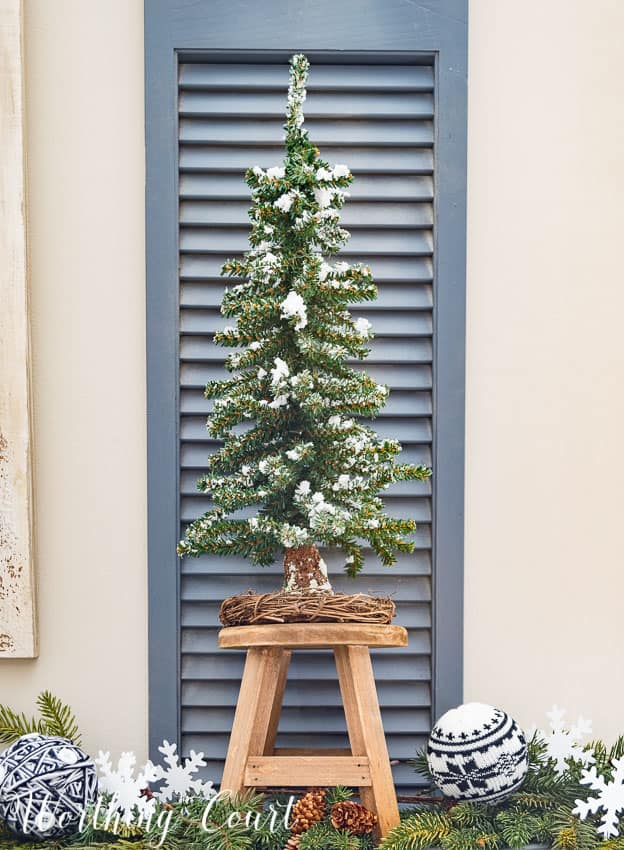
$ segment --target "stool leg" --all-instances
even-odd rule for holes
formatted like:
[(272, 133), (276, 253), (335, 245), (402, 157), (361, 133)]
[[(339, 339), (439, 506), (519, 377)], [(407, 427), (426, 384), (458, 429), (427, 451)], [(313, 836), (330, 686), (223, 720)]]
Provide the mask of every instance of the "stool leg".
[(253, 647), (248, 650), (225, 763), (221, 786), (221, 790), (236, 793), (243, 789), (245, 768), (252, 740), (253, 721), (258, 709), (267, 656), (265, 649)]
[(378, 833), (383, 838), (399, 821), (399, 812), (380, 711), (369, 650), (367, 646), (346, 646), (334, 648), (337, 669), (351, 746), (354, 755), (367, 755), (369, 760), (372, 787), (360, 789), (363, 804), (376, 812), (378, 819)]
[(276, 738), (289, 666), (292, 653), (290, 649), (279, 649), (270, 650), (276, 654), (275, 667), (271, 676), (265, 677), (268, 691), (267, 700), (270, 705), (269, 719), (262, 753), (271, 756), (274, 752)]
[(248, 650), (220, 789), (235, 793), (243, 789), (246, 764), (250, 755), (263, 755), (268, 747), (272, 748), (278, 723), (290, 652), (277, 648), (252, 647)]
[[(344, 711), (352, 755), (366, 755), (366, 748), (355, 689), (355, 684), (351, 669), (350, 661), (346, 647), (334, 647), (334, 653)], [(365, 787), (360, 789), (360, 794), (363, 805), (374, 811), (376, 807), (372, 788)]]

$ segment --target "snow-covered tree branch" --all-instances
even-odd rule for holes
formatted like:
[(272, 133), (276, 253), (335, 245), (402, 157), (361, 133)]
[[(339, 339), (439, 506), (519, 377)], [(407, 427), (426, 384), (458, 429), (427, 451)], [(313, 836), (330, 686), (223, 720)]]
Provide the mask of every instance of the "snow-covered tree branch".
[[(211, 435), (223, 440), (223, 448), (209, 459), (208, 471), (197, 486), (212, 498), (215, 507), (190, 525), (178, 553), (194, 556), (207, 552), (244, 555), (263, 565), (273, 562), (277, 549), (287, 549), (288, 590), (330, 590), (323, 562), (318, 555), (317, 545), (343, 548), (347, 573), (354, 575), (363, 567), (362, 547), (367, 542), (386, 565), (394, 562), (396, 551), (412, 551), (413, 520), (388, 517), (379, 493), (397, 480), (426, 479), (431, 473), (427, 467), (396, 463), (401, 447), (396, 440), (382, 439), (358, 417), (374, 417), (385, 407), (389, 390), (346, 361), (366, 358), (372, 333), (369, 321), (351, 316), (349, 305), (376, 299), (377, 293), (369, 267), (332, 259), (350, 236), (338, 223), (353, 178), (347, 165), (324, 162), (303, 127), (308, 61), (302, 54), (291, 59), (287, 109), (284, 164), (265, 169), (255, 166), (247, 171), (246, 180), (252, 192), (250, 247), (242, 259), (227, 260), (221, 273), (239, 281), (225, 291), (221, 313), (236, 322), (215, 335), (215, 343), (234, 349), (225, 362), (234, 377), (208, 384), (205, 397), (214, 399), (214, 410), (208, 425)], [(257, 514), (248, 519), (238, 518), (235, 512), (255, 505)], [(298, 569), (297, 551), (306, 562), (303, 576)], [(242, 432), (237, 426), (248, 421), (253, 427)]]

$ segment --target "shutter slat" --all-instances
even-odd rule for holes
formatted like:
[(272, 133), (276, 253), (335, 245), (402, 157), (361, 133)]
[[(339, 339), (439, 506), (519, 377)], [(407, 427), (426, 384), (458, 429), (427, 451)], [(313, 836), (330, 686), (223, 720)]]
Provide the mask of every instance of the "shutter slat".
[[(343, 158), (347, 149), (358, 144), (367, 145), (374, 143), (389, 147), (421, 145), (432, 146), (434, 137), (433, 122), (411, 118), (401, 119), (373, 118), (336, 120), (319, 118), (306, 121), (306, 126), (315, 142), (321, 148), (327, 143), (343, 148)], [(261, 120), (257, 118), (233, 120), (219, 117), (210, 120), (181, 117), (179, 124), (180, 141), (184, 143), (209, 144), (248, 144), (251, 137), (258, 145), (279, 143), (283, 136), (283, 117), (269, 118)]]
[[(431, 366), (408, 365), (399, 363), (392, 364), (391, 368), (386, 367), (380, 368), (378, 364), (367, 361), (365, 365), (354, 364), (355, 369), (363, 369), (377, 381), (387, 385), (392, 389), (430, 389), (432, 385)], [(204, 389), (206, 384), (212, 380), (222, 380), (228, 377), (228, 373), (222, 364), (218, 363), (206, 364), (182, 363), (180, 369), (180, 383), (183, 388), (191, 388)]]
[[(208, 455), (208, 447), (200, 443), (194, 443), (190, 441), (183, 441), (180, 447), (180, 469), (183, 470), (187, 469), (204, 470), (206, 466)], [(414, 445), (404, 446), (400, 456), (401, 462), (407, 463), (431, 465), (431, 452), (430, 447), (424, 444), (421, 445), (415, 444)]]
[[(415, 550), (426, 552), (430, 555), (432, 540), (430, 523), (421, 523), (415, 532), (407, 537), (414, 543)], [(329, 570), (331, 575), (335, 578), (343, 575), (344, 560), (331, 558), (330, 554), (331, 563), (328, 561)], [(217, 574), (223, 570), (224, 566), (221, 559), (203, 556), (210, 559), (211, 568)], [(368, 556), (371, 567), (371, 572), (373, 573), (376, 565), (375, 556), (369, 552)], [(235, 570), (236, 557), (231, 557), (226, 560), (225, 565), (230, 564), (233, 571)], [(181, 522), (181, 536), (185, 533), (188, 523)], [(388, 572), (389, 580), (392, 580), (392, 574), (394, 567)], [(276, 576), (282, 574), (281, 569), (276, 569)], [(401, 555), (397, 555), (397, 562), (400, 563)], [(368, 567), (365, 567), (363, 572), (366, 573)], [(268, 570), (271, 568), (263, 568), (263, 570)], [(328, 554), (326, 549), (324, 555)]]
[[(181, 696), (183, 706), (204, 706), (208, 695), (211, 704), (222, 706), (235, 706), (240, 686), (240, 682), (229, 682), (221, 680), (212, 680), (208, 689), (204, 682), (194, 680), (182, 681)], [(284, 698), (284, 706), (297, 707), (301, 705), (302, 697), (306, 700), (306, 708), (341, 707), (340, 693), (337, 681), (328, 679), (324, 681), (315, 681), (312, 687), (305, 689), (292, 680), (288, 682)], [(377, 689), (380, 707), (412, 705), (416, 707), (423, 707), (430, 704), (430, 688), (429, 683), (414, 681), (396, 681), (390, 682), (379, 682)]]
[[(434, 65), (394, 65), (380, 60), (374, 64), (314, 64), (306, 107), (306, 126), (326, 161), (348, 163), (356, 178), (340, 222), (352, 235), (341, 256), (348, 261), (369, 264), (379, 289), (378, 301), (354, 306), (352, 314), (370, 319), (375, 333), (368, 360), (351, 364), (391, 388), (388, 405), (372, 425), (381, 436), (402, 441), (401, 463), (432, 463), (434, 214), (433, 139)], [(193, 519), (211, 507), (210, 498), (196, 490), (196, 479), (206, 471), (207, 456), (222, 445), (205, 430), (212, 403), (201, 394), (208, 381), (229, 377), (222, 362), (229, 350), (214, 346), (213, 333), (231, 323), (219, 313), (224, 289), (241, 281), (219, 277), (222, 263), (248, 249), (250, 191), (244, 181), (245, 169), (257, 164), (264, 168), (282, 163), (283, 111), (287, 82), (285, 65), (272, 62), (183, 63), (180, 67), (179, 131), (180, 259), (180, 534)], [(334, 551), (324, 552), (336, 590), (392, 594), (399, 607), (396, 622), (408, 628), (409, 646), (372, 653), (389, 750), (393, 758), (408, 759), (425, 743), (431, 721), (432, 519), (430, 482), (396, 482), (382, 496), (390, 514), (419, 521), (413, 554), (401, 553), (389, 569), (367, 548), (365, 568), (356, 585), (343, 574), (344, 556)], [(182, 562), (180, 583), (182, 751), (203, 750), (208, 760), (205, 776), (219, 781), (244, 661), (244, 654), (218, 650), (218, 609), (223, 598), (252, 587), (263, 593), (281, 587), (281, 564), (260, 571), (242, 557), (219, 558), (208, 555)], [(315, 651), (294, 655), (277, 745), (294, 746), (319, 742), (326, 746), (346, 746), (344, 718), (331, 653)], [(393, 769), (397, 785), (414, 786), (414, 773), (402, 763)], [(241, 519), (255, 514), (255, 507), (236, 513)], [(241, 432), (254, 425), (247, 421), (236, 428)]]
[[(375, 420), (375, 429), (379, 435), (385, 438), (396, 439), (406, 443), (415, 442), (431, 442), (431, 430), (429, 421), (425, 418), (416, 418), (412, 421), (406, 421), (402, 418), (388, 417)], [(205, 417), (183, 416), (181, 420), (180, 436), (181, 440), (190, 440), (194, 442), (215, 442), (213, 438), (208, 434)]]
[[(367, 363), (403, 362), (407, 359), (414, 363), (430, 363), (432, 358), (431, 339), (418, 337), (404, 337), (398, 338), (377, 336), (370, 344), (371, 353), (367, 359)], [(182, 335), (180, 342), (180, 357), (182, 361), (206, 362), (223, 360), (224, 349), (215, 345), (210, 335), (201, 336), (191, 335)]]
[[(180, 220), (183, 226), (181, 233), (180, 247), (182, 251), (195, 250), (205, 250), (202, 240), (224, 235), (220, 228), (213, 226), (223, 224), (238, 237), (239, 241), (233, 249), (243, 253), (248, 247), (249, 218), (248, 213), (250, 203), (245, 200), (238, 201), (224, 200), (204, 200), (200, 201), (183, 201), (180, 207)], [(350, 200), (341, 212), (341, 225), (348, 229), (356, 227), (389, 229), (412, 228), (431, 228), (433, 223), (433, 204), (412, 201), (400, 202), (390, 202), (380, 199), (374, 202)], [(400, 232), (397, 238), (404, 238)]]
[[(433, 152), (431, 148), (410, 147), (406, 148), (389, 148), (382, 145), (373, 146), (370, 142), (361, 146), (348, 148), (342, 146), (327, 144), (323, 146), (323, 158), (330, 162), (341, 162), (348, 156), (348, 164), (356, 177), (363, 173), (380, 175), (391, 174), (433, 174)], [(264, 168), (280, 163), (283, 158), (283, 147), (279, 143), (256, 146), (241, 144), (236, 146), (212, 144), (203, 148), (200, 142), (187, 145), (180, 143), (180, 164), (181, 172), (196, 171), (203, 173), (211, 173), (221, 171), (244, 170), (256, 164)]]
[[(303, 733), (284, 734), (280, 736), (277, 747), (320, 748), (345, 747), (344, 739), (339, 730), (334, 734), (328, 733), (321, 733), (314, 735)], [(214, 757), (226, 758), (228, 735), (206, 735), (188, 735), (189, 740), (186, 745), (197, 752), (201, 752), (208, 747)], [(423, 745), (423, 737), (412, 735), (401, 735), (389, 747), (389, 754), (391, 759), (413, 759), (417, 749)]]
[[(233, 714), (231, 709), (220, 707), (187, 706), (183, 709), (184, 727), (189, 734), (189, 740), (202, 741), (210, 740), (212, 734), (228, 736), (232, 726)], [(382, 711), (382, 717), (386, 734), (399, 735), (428, 735), (430, 727), (429, 710), (416, 707), (406, 708), (386, 707)], [(286, 734), (301, 733), (301, 712), (306, 710), (287, 706), (283, 711), (279, 730)], [(323, 725), (328, 735), (346, 732), (343, 712), (339, 709), (328, 707), (323, 715)], [(211, 752), (204, 744), (189, 745), (198, 751)], [(416, 753), (412, 752), (411, 757)]]
[[(235, 576), (239, 586), (263, 576), (271, 576), (275, 585), (275, 577), (282, 577), (282, 564), (273, 564), (263, 568), (260, 572), (246, 559), (241, 556), (231, 556), (225, 561), (212, 559), (208, 554), (197, 558), (182, 560), (181, 565), (181, 575), (190, 575), (209, 576), (218, 581), (223, 576), (230, 577)], [(371, 576), (375, 581), (378, 576), (394, 581), (402, 581), (402, 577), (429, 576), (431, 572), (431, 559), (426, 549), (429, 544), (411, 553), (397, 553), (397, 561), (390, 567), (382, 564), (369, 546), (363, 547), (366, 561), (360, 577), (365, 585)], [(354, 587), (353, 581), (339, 572), (344, 564), (344, 555), (333, 549), (325, 549), (324, 558), (330, 569), (336, 573), (336, 582), (346, 582), (348, 587)]]
[[(430, 254), (427, 244), (419, 238), (419, 232), (415, 231), (410, 235), (408, 249), (401, 257), (385, 256), (379, 253), (371, 254), (362, 251), (358, 253), (353, 250), (357, 239), (357, 233), (351, 239), (346, 249), (341, 252), (342, 256), (350, 261), (368, 264), (375, 269), (375, 281), (379, 287), (386, 283), (402, 283), (411, 284), (416, 293), (427, 292), (429, 296), (426, 306), (431, 306), (430, 290), (419, 290), (414, 284), (431, 283), (433, 274), (431, 259), (419, 259), (418, 254)], [(180, 278), (198, 280), (206, 279), (219, 281), (219, 290), (222, 296), (225, 283), (220, 276), (220, 270), (224, 262), (231, 257), (231, 253), (212, 254), (202, 254), (198, 252), (194, 255), (180, 254)], [(373, 231), (364, 242), (370, 247), (370, 238), (378, 234), (383, 238), (380, 231)], [(237, 278), (229, 278), (231, 285), (238, 283)], [(405, 292), (404, 297), (410, 302), (410, 292)], [(385, 295), (380, 291), (380, 302)]]
[[(374, 328), (376, 336), (390, 337), (395, 336), (430, 336), (432, 332), (432, 318), (430, 313), (403, 310), (388, 311), (384, 313), (376, 313), (373, 305), (367, 305), (361, 310), (355, 309), (351, 311), (354, 318), (373, 316)], [(180, 310), (180, 328), (181, 334), (192, 334), (211, 335), (227, 326), (228, 320), (222, 316), (219, 309), (215, 308), (209, 309)]]
[[(431, 415), (432, 409), (432, 401), (431, 394), (427, 392), (409, 391), (394, 391), (390, 395), (385, 408), (380, 414), (380, 418), (391, 416), (420, 416)], [(182, 390), (180, 401), (180, 411), (185, 414), (207, 416), (213, 409), (214, 403), (213, 399), (206, 399), (195, 391)]]
[[(384, 279), (378, 274), (378, 265), (383, 262), (381, 258), (374, 258), (368, 260), (375, 269), (375, 280), (379, 288), (378, 298), (374, 301), (359, 305), (354, 305), (354, 312), (360, 310), (369, 313), (393, 310), (431, 310), (433, 305), (431, 284), (425, 283), (418, 283), (414, 278), (410, 280)], [(184, 281), (181, 287), (180, 298), (181, 308), (211, 308), (218, 311), (224, 292), (225, 282), (221, 279), (212, 281)], [(399, 267), (390, 267), (386, 259), (386, 271), (399, 273)], [(403, 265), (414, 267), (410, 260), (404, 259)]]
[[(373, 73), (363, 74), (360, 66), (325, 64), (314, 64), (311, 68), (308, 85), (309, 97), (316, 91), (327, 90), (344, 90), (350, 94), (359, 90), (374, 91), (384, 90), (433, 91), (433, 68), (429, 65), (378, 65)], [(226, 63), (186, 63), (181, 66), (179, 81), (181, 91), (206, 88), (223, 89), (229, 92), (238, 91), (275, 89), (282, 93), (282, 106), (287, 90), (287, 79), (284, 75), (284, 64), (268, 64)]]
[[(357, 178), (349, 189), (351, 202), (363, 200), (370, 201), (401, 201), (420, 202), (433, 200), (433, 181), (431, 176), (409, 175), (396, 176), (384, 174), (366, 174), (358, 173)], [(247, 205), (251, 204), (250, 190), (244, 181), (244, 169), (224, 173), (181, 173), (179, 188), (180, 197), (182, 201), (201, 199), (210, 200), (230, 200), (244, 199)]]
[[(398, 223), (390, 230), (385, 223), (373, 228), (370, 224), (359, 227), (351, 226), (351, 237), (341, 254), (365, 263), (369, 261), (370, 239), (374, 237), (376, 255), (401, 255), (401, 260), (416, 256), (430, 256), (431, 248), (427, 230), (423, 233), (421, 229), (430, 229), (432, 225), (432, 211), (429, 205), (422, 205), (422, 209), (414, 214), (415, 223), (403, 230)], [(235, 226), (230, 228), (218, 227), (208, 228), (201, 226), (193, 227), (183, 226), (180, 231), (181, 271), (183, 276), (197, 277), (197, 266), (208, 261), (214, 270), (210, 276), (218, 276), (222, 264), (202, 255), (208, 254), (242, 254), (247, 246), (247, 231)], [(417, 280), (431, 280), (432, 274), (431, 260), (414, 261), (415, 272), (411, 275)], [(205, 276), (206, 272), (200, 271), (198, 276)]]
[[(333, 734), (327, 732), (312, 734), (303, 732), (281, 735), (278, 742), (277, 747), (320, 748), (345, 747), (344, 740), (341, 734), (342, 730), (338, 730)], [(225, 758), (227, 750), (228, 735), (205, 734), (196, 736), (189, 734), (187, 746), (197, 752), (202, 752), (207, 747), (214, 758)], [(401, 735), (389, 748), (390, 759), (413, 759), (417, 750), (423, 744), (422, 737), (415, 735)]]
[[(339, 118), (343, 120), (354, 118), (412, 118), (429, 119), (433, 117), (433, 93), (410, 93), (409, 97), (391, 90), (378, 92), (338, 91), (309, 93), (306, 104), (306, 125), (311, 119), (330, 118)], [(257, 118), (264, 120), (271, 118), (283, 124), (284, 90), (246, 92), (240, 91), (234, 99), (231, 92), (212, 89), (202, 90), (182, 91), (179, 100), (179, 115), (186, 117), (193, 117), (198, 119), (223, 117), (240, 119)]]
[[(241, 581), (247, 581), (259, 593), (268, 593), (275, 589), (275, 576), (258, 571), (258, 573), (250, 573), (243, 579), (240, 575), (215, 577), (210, 574), (195, 575), (183, 575), (181, 589), (182, 599), (192, 601), (203, 600), (212, 593), (219, 598), (225, 598), (240, 592)], [(431, 602), (431, 584), (429, 576), (409, 577), (396, 577), (393, 599), (396, 603), (419, 602)], [(368, 576), (360, 583), (366, 586), (366, 591), (375, 594), (383, 594), (387, 588), (387, 575)], [(352, 592), (358, 586), (347, 576), (335, 578), (334, 589), (341, 592)], [(221, 652), (219, 657), (225, 654)]]
[[(208, 680), (215, 679), (240, 682), (245, 660), (243, 653), (225, 653), (216, 649), (212, 652), (194, 652), (185, 646), (182, 676), (188, 680)], [(293, 678), (298, 681), (312, 681), (333, 676), (335, 669), (335, 661), (331, 652), (320, 652), (308, 651), (305, 656), (294, 652), (291, 660), (290, 671)], [(396, 672), (393, 654), (372, 654), (376, 680), (393, 681)], [(431, 672), (430, 656), (411, 654), (409, 658), (412, 677), (416, 681), (430, 682)]]
[[(399, 481), (394, 483), (386, 490), (384, 495), (389, 498), (410, 496), (414, 497), (431, 496), (431, 483), (418, 481)], [(189, 498), (204, 498), (196, 486), (196, 482), (202, 471), (201, 469), (180, 470), (180, 491), (183, 496)]]
[[(419, 522), (431, 522), (430, 497), (411, 497), (384, 495), (383, 500), (387, 510), (394, 516), (405, 519), (413, 519)], [(198, 516), (213, 509), (215, 506), (210, 498), (199, 493), (192, 496), (187, 496), (181, 493), (180, 504), (180, 511), (181, 521), (189, 523)], [(234, 516), (238, 519), (247, 519), (257, 513), (252, 507), (240, 509)]]

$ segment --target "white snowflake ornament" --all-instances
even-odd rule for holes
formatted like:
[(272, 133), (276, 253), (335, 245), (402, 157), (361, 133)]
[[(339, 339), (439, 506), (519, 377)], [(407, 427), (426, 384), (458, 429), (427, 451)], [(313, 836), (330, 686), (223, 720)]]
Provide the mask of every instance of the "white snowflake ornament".
[(614, 769), (612, 782), (607, 782), (605, 778), (598, 774), (595, 766), (583, 771), (581, 783), (588, 785), (594, 790), (599, 792), (598, 796), (589, 797), (586, 801), (576, 800), (576, 806), (572, 813), (578, 814), (583, 821), (590, 813), (596, 814), (600, 808), (604, 813), (597, 831), (606, 839), (618, 836), (619, 832), (618, 828), (619, 820), (618, 813), (624, 811), (624, 757), (612, 761)]
[[(114, 768), (109, 753), (101, 751), (95, 761), (98, 768), (99, 787), (102, 792), (111, 796), (107, 811), (112, 812), (119, 811), (123, 823), (130, 825), (137, 819), (148, 821), (153, 814), (159, 802), (168, 802), (175, 798), (180, 800), (192, 796), (200, 796), (207, 799), (213, 796), (215, 792), (211, 781), (205, 782), (195, 776), (199, 769), (206, 765), (203, 754), (192, 751), (184, 764), (180, 763), (176, 745), (165, 740), (159, 748), (164, 757), (165, 765), (155, 765), (149, 760), (135, 776), (136, 756), (131, 752), (123, 752)], [(162, 782), (161, 788), (155, 789), (152, 784)], [(147, 788), (151, 791), (150, 796), (145, 793)]]
[(558, 774), (563, 774), (568, 768), (567, 762), (571, 759), (580, 762), (586, 766), (592, 763), (594, 758), (591, 752), (584, 749), (586, 739), (592, 732), (592, 721), (580, 716), (568, 726), (565, 720), (566, 711), (554, 705), (550, 712), (546, 715), (549, 720), (550, 732), (538, 730), (538, 735), (546, 745), (546, 757), (555, 761), (555, 769)]
[(136, 808), (141, 816), (148, 818), (150, 813), (155, 807), (155, 801), (146, 797), (144, 791), (156, 777), (152, 763), (148, 762), (139, 773), (135, 775), (136, 756), (131, 752), (122, 752), (115, 769), (109, 753), (100, 751), (95, 761), (98, 768), (98, 782), (100, 791), (111, 795), (112, 799), (109, 808), (121, 810), (121, 821), (127, 825), (133, 823)]
[(200, 795), (207, 799), (215, 793), (211, 782), (204, 782), (193, 777), (201, 767), (207, 765), (202, 753), (196, 753), (191, 749), (189, 757), (184, 764), (180, 763), (176, 745), (165, 740), (159, 749), (163, 756), (166, 767), (159, 765), (152, 765), (155, 781), (163, 780), (164, 784), (153, 794), (162, 802), (169, 802), (176, 796), (181, 799), (193, 795)]

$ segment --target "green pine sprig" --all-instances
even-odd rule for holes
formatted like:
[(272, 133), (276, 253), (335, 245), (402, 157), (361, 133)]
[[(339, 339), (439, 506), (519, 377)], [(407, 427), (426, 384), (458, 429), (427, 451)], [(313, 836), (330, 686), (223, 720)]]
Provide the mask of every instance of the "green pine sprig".
[(390, 831), (380, 844), (380, 850), (422, 850), (440, 846), (442, 841), (448, 837), (453, 827), (452, 822), (446, 813), (436, 811), (425, 810), (411, 815), (401, 821), (399, 825)]
[(485, 831), (475, 827), (463, 827), (458, 829), (454, 829), (446, 836), (441, 839), (440, 844), (443, 850), (482, 850), (498, 850), (504, 845), (500, 835), (495, 830)]
[(532, 842), (539, 831), (540, 826), (538, 817), (534, 815), (529, 814), (525, 811), (511, 810), (499, 812), (495, 818), (495, 823), (498, 831), (506, 847), (517, 849), (524, 847)]
[(42, 720), (34, 717), (30, 718), (24, 713), (19, 713), (15, 712), (8, 706), (4, 705), (0, 705), (0, 743), (5, 744), (9, 744), (26, 734), (37, 733), (43, 734), (45, 726)]
[(594, 822), (590, 820), (582, 821), (576, 816), (572, 814), (569, 808), (563, 807), (553, 813), (549, 824), (550, 840), (553, 850), (592, 850), (602, 845)]
[(353, 790), (347, 787), (340, 785), (327, 789), (326, 800), (327, 807), (329, 808), (336, 803), (347, 801), (353, 797)]
[(415, 757), (412, 759), (408, 760), (408, 763), (420, 777), (424, 778), (429, 786), (434, 786), (434, 779), (429, 767), (426, 748), (424, 747), (418, 750)]
[(28, 717), (24, 712), (18, 713), (6, 705), (0, 705), (0, 743), (9, 744), (26, 734), (37, 733), (65, 738), (80, 746), (82, 741), (78, 726), (77, 721), (70, 707), (47, 690), (39, 694), (36, 701), (40, 716)]
[(46, 734), (58, 736), (70, 740), (77, 746), (81, 746), (82, 740), (75, 715), (69, 706), (46, 689), (37, 697), (37, 706), (46, 727)]

